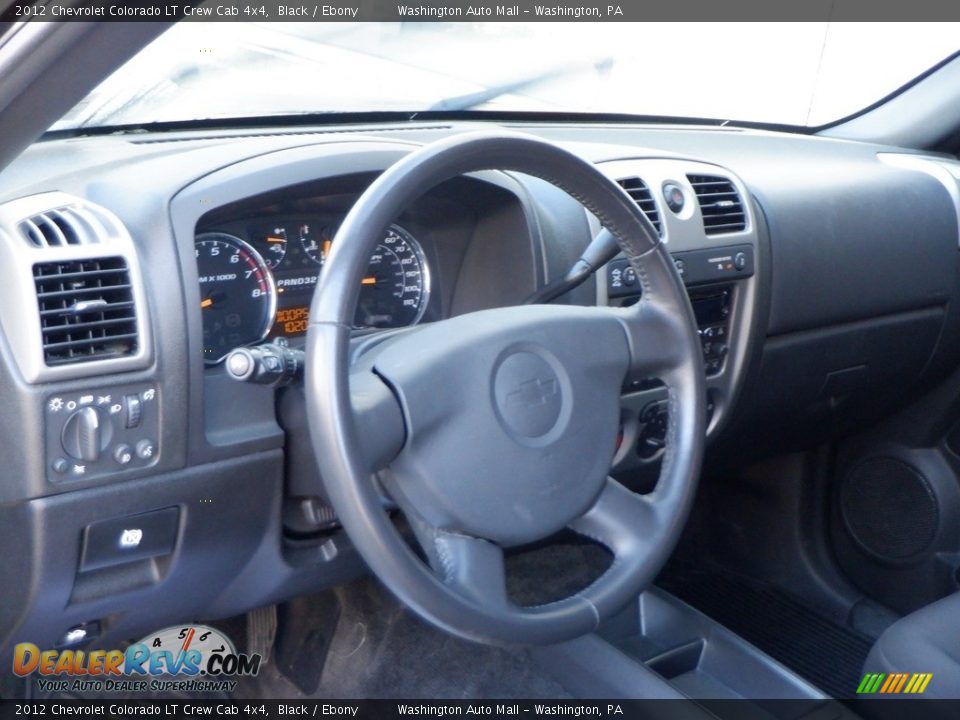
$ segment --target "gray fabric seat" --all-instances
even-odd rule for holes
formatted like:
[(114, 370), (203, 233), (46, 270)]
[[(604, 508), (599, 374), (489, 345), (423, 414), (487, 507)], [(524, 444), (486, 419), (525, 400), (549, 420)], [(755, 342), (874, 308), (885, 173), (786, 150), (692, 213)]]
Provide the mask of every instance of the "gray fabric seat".
[(923, 694), (924, 698), (960, 698), (960, 592), (929, 605), (901, 619), (885, 631), (874, 645), (864, 665), (864, 673), (932, 673), (932, 677)]

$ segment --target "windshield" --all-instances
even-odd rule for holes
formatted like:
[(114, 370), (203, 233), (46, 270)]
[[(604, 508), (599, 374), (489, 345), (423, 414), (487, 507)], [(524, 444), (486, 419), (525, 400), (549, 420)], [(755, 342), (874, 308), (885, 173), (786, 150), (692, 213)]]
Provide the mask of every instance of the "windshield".
[(111, 76), (51, 129), (64, 129), (300, 114), (449, 111), (621, 114), (808, 126), (820, 126), (854, 113), (882, 98), (960, 49), (960, 27), (951, 23), (912, 24), (908, 32), (896, 23), (393, 23), (228, 23), (184, 22), (177, 24)]

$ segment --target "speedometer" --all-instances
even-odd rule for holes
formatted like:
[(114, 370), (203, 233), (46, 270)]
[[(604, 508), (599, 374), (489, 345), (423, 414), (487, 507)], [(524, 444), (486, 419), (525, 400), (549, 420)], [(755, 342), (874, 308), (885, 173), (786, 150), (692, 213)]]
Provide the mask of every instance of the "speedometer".
[(412, 235), (398, 225), (391, 225), (372, 254), (362, 285), (354, 322), (355, 326), (363, 328), (392, 328), (413, 325), (420, 320), (426, 308), (430, 291), (430, 281), (429, 270), (421, 247)]
[(276, 310), (276, 293), (273, 277), (263, 257), (247, 243), (232, 235), (217, 232), (198, 235), (194, 243), (198, 268), (203, 326), (204, 359), (208, 362), (217, 362), (234, 348), (258, 342), (265, 338), (273, 323)]

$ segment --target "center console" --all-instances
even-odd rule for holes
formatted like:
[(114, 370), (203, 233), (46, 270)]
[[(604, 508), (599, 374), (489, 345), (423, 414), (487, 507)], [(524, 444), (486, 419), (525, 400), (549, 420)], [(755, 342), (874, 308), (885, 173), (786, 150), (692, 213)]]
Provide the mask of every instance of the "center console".
[(603, 697), (615, 699), (684, 700), (689, 702), (664, 704), (663, 717), (722, 718), (756, 717), (768, 720), (824, 717), (853, 720), (855, 715), (783, 666), (713, 620), (661, 590), (653, 588), (642, 593), (629, 607), (600, 627), (599, 632), (563, 643), (531, 650), (536, 662), (578, 697)]
[[(752, 330), (760, 249), (757, 223), (751, 197), (742, 182), (726, 168), (685, 160), (652, 158), (601, 163), (600, 167), (630, 195), (661, 237), (686, 288), (700, 336), (707, 390), (708, 436), (717, 433), (738, 390)], [(635, 381), (625, 388), (621, 403), (621, 436), (613, 467), (618, 473), (657, 462), (663, 453), (666, 424), (666, 389), (654, 377)], [(627, 306), (641, 301), (642, 291), (637, 272), (625, 256), (617, 256), (598, 275), (598, 305)]]

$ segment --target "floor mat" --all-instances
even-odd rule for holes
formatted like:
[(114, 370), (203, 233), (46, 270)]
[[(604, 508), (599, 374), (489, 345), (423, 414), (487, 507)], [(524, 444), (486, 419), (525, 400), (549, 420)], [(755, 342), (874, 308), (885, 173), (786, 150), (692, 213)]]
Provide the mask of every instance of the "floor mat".
[[(259, 676), (240, 683), (235, 698), (320, 698), (329, 699), (368, 698), (570, 698), (563, 687), (537, 668), (524, 649), (498, 648), (463, 641), (428, 625), (402, 606), (373, 578), (365, 578), (335, 590), (341, 611), (317, 685), (307, 691), (297, 687), (271, 663)], [(313, 657), (308, 659), (319, 663), (323, 658)]]
[(860, 672), (872, 644), (870, 638), (824, 618), (787, 595), (765, 584), (724, 574), (670, 567), (657, 579), (657, 585), (696, 608), (753, 644), (834, 698), (852, 697), (861, 678)]
[[(377, 580), (367, 577), (329, 591), (291, 603), (280, 614), (281, 628), (296, 618), (301, 622), (292, 631), (278, 635), (278, 656), (259, 677), (243, 683), (237, 689), (236, 697), (389, 698), (570, 698), (570, 693), (537, 666), (525, 649), (491, 647), (461, 640), (433, 627), (402, 606)], [(591, 583), (610, 563), (609, 553), (597, 546), (568, 540), (511, 555), (507, 560), (508, 593), (515, 602), (526, 605), (563, 598)], [(290, 635), (302, 639), (302, 647), (287, 648), (294, 658), (285, 664), (284, 637)]]

